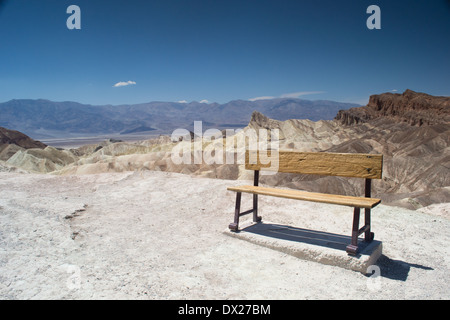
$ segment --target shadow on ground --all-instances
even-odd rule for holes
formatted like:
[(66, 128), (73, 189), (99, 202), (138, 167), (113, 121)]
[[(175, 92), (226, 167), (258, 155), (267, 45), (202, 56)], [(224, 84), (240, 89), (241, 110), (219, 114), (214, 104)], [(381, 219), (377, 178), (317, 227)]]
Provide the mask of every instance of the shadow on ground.
[[(343, 235), (315, 230), (311, 230), (285, 225), (266, 223), (258, 223), (245, 228), (245, 232), (256, 234), (268, 237), (290, 241), (303, 243), (330, 248), (341, 251), (346, 252), (346, 247), (351, 241), (351, 237)], [(380, 269), (381, 276), (393, 280), (406, 281), (411, 268), (417, 268), (425, 270), (433, 270), (433, 268), (417, 264), (409, 263), (404, 261), (391, 259), (385, 255), (381, 255), (376, 264)], [(368, 244), (361, 239), (358, 244), (362, 253)], [(371, 274), (366, 275), (371, 277)]]
[[(349, 236), (326, 232), (306, 229), (284, 225), (268, 223), (263, 223), (259, 224), (255, 224), (245, 228), (245, 232), (251, 233), (273, 238), (303, 243), (325, 247), (341, 251), (346, 252), (346, 248), (351, 242), (351, 237)], [(360, 253), (364, 251), (368, 244), (361, 239), (359, 239), (358, 244)]]
[(424, 270), (434, 270), (433, 268), (417, 264), (410, 263), (399, 260), (394, 260), (384, 255), (381, 255), (377, 262), (378, 267), (379, 266), (382, 277), (388, 278), (393, 280), (406, 281), (411, 268), (416, 268)]

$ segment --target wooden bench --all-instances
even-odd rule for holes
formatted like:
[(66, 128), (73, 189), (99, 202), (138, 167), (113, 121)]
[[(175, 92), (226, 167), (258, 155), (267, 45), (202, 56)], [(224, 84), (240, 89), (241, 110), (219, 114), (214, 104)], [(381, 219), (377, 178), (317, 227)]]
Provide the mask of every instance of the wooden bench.
[[(278, 153), (278, 165), (271, 164), (263, 164), (268, 161), (261, 161), (259, 153), (255, 151), (247, 151), (245, 157), (245, 169), (254, 171), (254, 186), (248, 185), (227, 188), (228, 190), (236, 192), (236, 200), (234, 222), (229, 225), (229, 230), (237, 232), (239, 228), (239, 217), (253, 212), (253, 222), (260, 222), (261, 218), (258, 214), (258, 195), (270, 196), (323, 203), (347, 206), (354, 208), (351, 242), (346, 248), (347, 254), (356, 255), (358, 251), (358, 236), (364, 233), (364, 241), (371, 242), (375, 236), (371, 229), (371, 209), (378, 205), (382, 200), (371, 197), (371, 179), (381, 179), (382, 173), (383, 156), (378, 154), (354, 154), (318, 152), (272, 151)], [(273, 170), (290, 173), (363, 178), (365, 179), (365, 188), (364, 197), (348, 196), (310, 192), (288, 189), (271, 188), (259, 186), (259, 170)], [(253, 208), (244, 212), (240, 211), (242, 193), (253, 193)], [(363, 227), (359, 229), (360, 211), (363, 207), (365, 211), (365, 222)]]

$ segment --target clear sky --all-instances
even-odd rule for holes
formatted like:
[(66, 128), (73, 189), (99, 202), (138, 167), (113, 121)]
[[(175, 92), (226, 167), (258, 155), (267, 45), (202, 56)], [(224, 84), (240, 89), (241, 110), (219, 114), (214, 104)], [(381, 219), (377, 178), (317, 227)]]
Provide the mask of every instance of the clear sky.
[[(93, 104), (129, 104), (154, 101), (207, 101), (223, 103), (236, 99), (290, 96), (313, 100), (324, 99), (365, 104), (371, 94), (386, 92), (403, 92), (406, 88), (435, 95), (450, 95), (450, 0), (407, 1), (387, 0), (333, 0), (162, 0), (69, 0), (0, 0), (0, 102), (24, 98), (79, 102)], [(65, 12), (72, 3), (81, 8), (81, 29), (68, 30), (66, 22), (71, 15)], [(365, 12), (372, 3), (381, 9), (381, 29), (368, 30), (366, 22), (371, 15)]]

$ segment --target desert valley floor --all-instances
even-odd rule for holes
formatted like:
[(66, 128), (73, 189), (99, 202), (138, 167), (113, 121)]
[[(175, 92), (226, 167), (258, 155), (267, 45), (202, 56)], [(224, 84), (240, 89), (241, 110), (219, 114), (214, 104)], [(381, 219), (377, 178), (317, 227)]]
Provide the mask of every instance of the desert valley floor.
[[(377, 261), (382, 276), (366, 276), (358, 272), (299, 259), (280, 252), (258, 246), (223, 234), (232, 218), (234, 209), (234, 193), (227, 191), (226, 187), (243, 183), (238, 181), (203, 178), (175, 173), (150, 171), (61, 176), (0, 171), (0, 299), (450, 299), (450, 261), (448, 255), (450, 217), (448, 204), (437, 204), (414, 211), (382, 204), (373, 210), (373, 229), (376, 239), (383, 242), (383, 256)], [(260, 197), (260, 212), (264, 219), (309, 229), (347, 234), (351, 228), (351, 212), (349, 208), (268, 197)], [(243, 196), (243, 207), (252, 200)]]

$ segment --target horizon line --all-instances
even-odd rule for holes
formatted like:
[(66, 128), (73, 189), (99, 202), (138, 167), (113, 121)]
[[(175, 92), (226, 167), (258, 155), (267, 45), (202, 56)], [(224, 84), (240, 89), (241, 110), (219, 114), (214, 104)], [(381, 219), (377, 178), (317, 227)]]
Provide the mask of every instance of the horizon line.
[(243, 101), (252, 103), (260, 101), (277, 100), (288, 100), (311, 101), (327, 101), (340, 103), (355, 104), (355, 105), (360, 103), (355, 102), (334, 100), (330, 99), (308, 99), (293, 97), (281, 97), (268, 97), (265, 99), (257, 99), (253, 98), (249, 99), (233, 99), (223, 103), (216, 102), (210, 101), (203, 99), (199, 101), (195, 100), (189, 101), (184, 100), (172, 101), (154, 100), (145, 102), (131, 103), (127, 103), (111, 104), (113, 103), (98, 104), (86, 103), (77, 101), (69, 100), (53, 100), (46, 98), (15, 98), (5, 101), (0, 102), (0, 104), (7, 103), (13, 101), (27, 100), (34, 101), (47, 101), (55, 103), (75, 103), (83, 105), (96, 106), (125, 106), (145, 104), (154, 103), (165, 103), (186, 104), (190, 104), (194, 103), (201, 104), (213, 105), (215, 104), (220, 105), (224, 105), (236, 101)]

